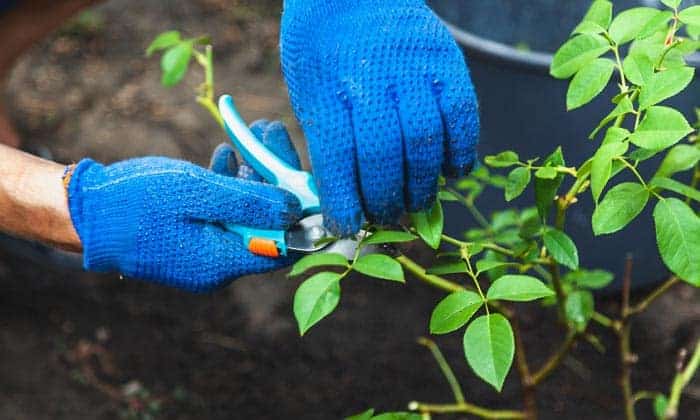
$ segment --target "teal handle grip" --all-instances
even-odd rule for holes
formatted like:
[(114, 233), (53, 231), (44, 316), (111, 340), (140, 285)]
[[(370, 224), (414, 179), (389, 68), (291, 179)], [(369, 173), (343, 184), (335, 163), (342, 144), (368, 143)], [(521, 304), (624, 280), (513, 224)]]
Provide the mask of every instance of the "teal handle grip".
[(304, 215), (320, 213), (320, 206), (318, 193), (312, 175), (308, 172), (296, 169), (292, 167), (278, 157), (256, 138), (236, 109), (233, 99), (230, 95), (222, 95), (219, 100), (218, 107), (224, 122), (224, 127), (231, 140), (247, 163), (268, 182), (294, 194), (300, 202)]
[(287, 248), (285, 238), (285, 232), (281, 230), (268, 230), (251, 228), (239, 225), (227, 224), (225, 227), (230, 231), (239, 235), (242, 239), (244, 246), (251, 251), (250, 244), (251, 240), (255, 238), (258, 239), (262, 239), (274, 241), (280, 255), (285, 256), (287, 255)]

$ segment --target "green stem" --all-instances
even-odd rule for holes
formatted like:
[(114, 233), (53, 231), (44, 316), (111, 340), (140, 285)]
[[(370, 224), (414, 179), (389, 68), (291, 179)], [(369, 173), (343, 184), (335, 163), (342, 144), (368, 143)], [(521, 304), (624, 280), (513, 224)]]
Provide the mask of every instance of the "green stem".
[(445, 186), (445, 190), (450, 192), (459, 199), (460, 203), (462, 203), (470, 212), (474, 218), (480, 225), (481, 227), (490, 231), (491, 226), (486, 218), (478, 209), (473, 202), (469, 200), (465, 197), (458, 191), (452, 188), (446, 187)]
[(465, 401), (461, 386), (458, 381), (453, 371), (444, 357), (444, 356), (435, 342), (425, 337), (419, 337), (418, 343), (428, 348), (431, 352), (434, 358), (438, 364), (450, 387), (454, 396), (456, 402), (460, 404), (465, 402)]
[(204, 54), (196, 50), (192, 51), (198, 63), (203, 67), (205, 74), (205, 80), (202, 88), (203, 92), (199, 94), (196, 98), (197, 103), (207, 110), (220, 126), (224, 126), (223, 120), (215, 102), (214, 93), (213, 55), (212, 45), (206, 45)]
[(574, 330), (569, 330), (564, 341), (557, 350), (544, 364), (541, 368), (532, 375), (532, 379), (534, 386), (540, 383), (545, 379), (559, 366), (567, 354), (568, 354), (576, 339), (577, 335)]
[(628, 316), (634, 315), (639, 313), (645, 310), (653, 301), (666, 292), (666, 291), (679, 282), (679, 278), (675, 276), (672, 276), (654, 290), (647, 296), (635, 305), (628, 309)]
[(424, 268), (408, 257), (404, 255), (400, 255), (394, 258), (398, 262), (407, 270), (422, 281), (434, 287), (450, 293), (458, 291), (465, 290), (463, 286), (438, 276), (426, 273), (425, 268)]
[(678, 407), (683, 390), (693, 377), (700, 366), (700, 339), (697, 343), (691, 359), (684, 369), (677, 374), (673, 382), (669, 396), (668, 403), (664, 416), (665, 419), (673, 419), (677, 418), (678, 412)]
[(447, 414), (450, 413), (464, 413), (471, 414), (484, 419), (499, 419), (503, 420), (510, 419), (524, 419), (525, 415), (523, 412), (514, 410), (496, 410), (483, 407), (468, 403), (450, 404), (435, 404), (423, 403), (414, 401), (409, 404), (409, 410), (425, 413)]
[(615, 44), (613, 44), (612, 47), (616, 62), (616, 66), (619, 72), (620, 77), (621, 81), (622, 90), (625, 91), (628, 89), (621, 59), (620, 60), (619, 47)]
[(591, 319), (595, 321), (601, 325), (605, 327), (612, 328), (614, 327), (614, 321), (608, 317), (598, 312), (593, 312), (592, 317)]

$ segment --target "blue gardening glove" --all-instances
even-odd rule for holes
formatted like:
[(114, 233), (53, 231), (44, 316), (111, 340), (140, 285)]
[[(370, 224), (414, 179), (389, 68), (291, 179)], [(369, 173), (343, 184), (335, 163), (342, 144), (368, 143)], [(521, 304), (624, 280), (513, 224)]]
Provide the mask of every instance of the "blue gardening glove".
[(363, 218), (376, 223), (392, 223), (405, 211), (416, 211), (428, 208), (435, 200), (440, 169), (449, 175), (464, 175), (471, 169), (476, 157), (475, 147), (478, 141), (479, 123), (476, 97), (463, 55), (443, 24), (421, 0), (285, 0), (281, 34), (281, 60), (293, 108), (307, 138), (311, 162), (319, 189), (323, 214), (329, 228), (337, 234), (352, 234), (360, 228)]
[[(289, 258), (273, 259), (250, 254), (238, 235), (224, 230), (220, 224), (230, 223), (265, 229), (286, 229), (301, 217), (300, 205), (294, 196), (274, 186), (229, 176), (237, 170), (232, 148), (222, 145), (217, 148), (212, 158), (212, 171), (187, 162), (158, 157), (149, 157), (124, 161), (106, 166), (85, 158), (75, 168), (68, 187), (69, 206), (72, 219), (83, 245), (84, 267), (92, 271), (117, 271), (128, 276), (150, 280), (154, 282), (195, 292), (204, 292), (225, 286), (238, 276), (275, 270), (291, 263)], [(290, 145), (272, 146), (273, 150), (294, 153)], [(276, 130), (265, 143), (283, 138)], [(280, 156), (288, 162), (298, 157)]]

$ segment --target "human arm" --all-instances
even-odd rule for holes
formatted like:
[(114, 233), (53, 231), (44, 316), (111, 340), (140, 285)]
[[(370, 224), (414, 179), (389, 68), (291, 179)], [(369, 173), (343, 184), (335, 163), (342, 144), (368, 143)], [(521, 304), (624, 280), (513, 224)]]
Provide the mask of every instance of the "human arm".
[(0, 144), (0, 231), (50, 244), (71, 251), (82, 251), (81, 243), (71, 221), (65, 191), (62, 180), (65, 166), (20, 151)]
[[(22, 179), (29, 179), (11, 189), (11, 199), (2, 198), (12, 216), (2, 228), (14, 233), (50, 242), (46, 232), (51, 232), (53, 212), (36, 212), (36, 226), (46, 225), (45, 229), (36, 229), (29, 218), (21, 218), (25, 208), (56, 206), (55, 202), (61, 202), (65, 208), (55, 211), (69, 218), (82, 245), (84, 267), (89, 271), (104, 272), (118, 272), (124, 275), (194, 292), (203, 292), (222, 287), (240, 276), (279, 269), (293, 262), (293, 257), (267, 258), (250, 253), (240, 237), (224, 228), (225, 223), (264, 229), (287, 229), (301, 217), (300, 205), (293, 195), (276, 187), (250, 179), (250, 171), (246, 171), (246, 179), (234, 176), (238, 169), (231, 147), (217, 147), (212, 160), (212, 171), (188, 162), (161, 157), (148, 157), (128, 160), (107, 165), (87, 159), (81, 160), (71, 172), (66, 195), (60, 182), (63, 171), (62, 166), (44, 161), (31, 163), (35, 158), (13, 151), (11, 155), (3, 153), (2, 166), (23, 173)], [(262, 137), (262, 141), (290, 165), (298, 165), (298, 160), (284, 130), (280, 124), (261, 122), (252, 127)], [(51, 191), (54, 197), (41, 197), (44, 191)], [(36, 193), (25, 191), (24, 186), (40, 190)], [(54, 178), (58, 179), (59, 186), (53, 189)]]

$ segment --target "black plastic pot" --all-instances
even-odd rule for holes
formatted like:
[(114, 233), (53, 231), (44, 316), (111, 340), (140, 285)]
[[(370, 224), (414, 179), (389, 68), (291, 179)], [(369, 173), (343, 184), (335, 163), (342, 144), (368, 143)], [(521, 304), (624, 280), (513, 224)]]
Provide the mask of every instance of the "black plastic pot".
[[(554, 79), (547, 74), (553, 53), (565, 40), (590, 6), (590, 0), (572, 0), (564, 2), (557, 0), (432, 0), (428, 3), (448, 24), (455, 38), (465, 51), (479, 99), (482, 127), (479, 154), (483, 156), (509, 149), (515, 150), (523, 157), (546, 157), (561, 143), (567, 163), (578, 165), (594, 151), (598, 143), (588, 140), (587, 136), (600, 119), (613, 108), (609, 100), (617, 90), (613, 82), (595, 101), (580, 109), (566, 113), (565, 101), (568, 82)], [(575, 239), (581, 255), (581, 266), (587, 268), (604, 268), (614, 272), (618, 280), (623, 270), (626, 253), (633, 255), (635, 287), (661, 280), (666, 270), (658, 255), (651, 216), (652, 204), (632, 223), (616, 234), (594, 238), (590, 222), (593, 206), (589, 194), (569, 211), (567, 229)], [(512, 206), (519, 207), (533, 203), (533, 191), (527, 190), (522, 198), (510, 204), (505, 203), (501, 194), (493, 190), (479, 198), (479, 207), (489, 213)], [(667, 101), (684, 113), (692, 121), (693, 107), (700, 105), (700, 80), (697, 76), (684, 93)], [(447, 205), (447, 231), (457, 235), (476, 224), (462, 208)], [(615, 12), (636, 6), (662, 7), (658, 1), (614, 1)], [(700, 67), (700, 58), (697, 54), (689, 59), (691, 66)], [(700, 4), (700, 0), (685, 0), (682, 5)]]

